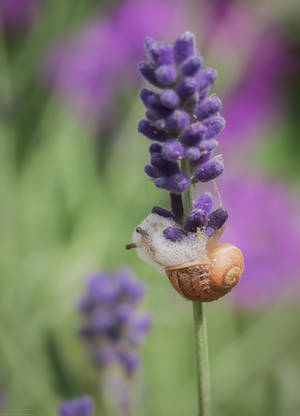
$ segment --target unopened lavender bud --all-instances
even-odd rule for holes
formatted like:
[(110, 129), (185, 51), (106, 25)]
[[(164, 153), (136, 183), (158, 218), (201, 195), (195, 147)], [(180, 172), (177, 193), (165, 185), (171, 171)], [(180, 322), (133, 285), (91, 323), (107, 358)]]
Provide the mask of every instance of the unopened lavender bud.
[(199, 86), (197, 79), (194, 77), (188, 77), (181, 79), (178, 83), (176, 89), (178, 94), (182, 99), (186, 99), (191, 97), (196, 93), (198, 89), (198, 84)]
[(203, 63), (203, 58), (199, 55), (195, 55), (188, 57), (183, 63), (181, 67), (181, 71), (184, 76), (193, 76), (202, 68), (204, 61)]
[(205, 134), (207, 127), (206, 127), (201, 123), (197, 122), (192, 124), (184, 130), (183, 135), (183, 141), (185, 145), (189, 146), (193, 146), (198, 144), (203, 138)]
[(63, 416), (91, 416), (93, 413), (94, 408), (94, 404), (93, 399), (87, 396), (83, 397), (77, 398), (70, 401), (62, 402), (60, 406), (60, 415)]
[(194, 147), (187, 147), (185, 151), (185, 158), (192, 161), (195, 161), (199, 159), (201, 155), (201, 152), (198, 147), (192, 146)]
[(165, 119), (159, 119), (157, 120), (152, 122), (152, 126), (159, 130), (159, 131), (163, 131), (166, 132), (167, 130), (167, 124)]
[(213, 195), (209, 192), (205, 192), (201, 194), (195, 202), (194, 201), (193, 208), (196, 210), (202, 210), (206, 212), (208, 215), (211, 211), (213, 206)]
[(148, 82), (157, 87), (160, 87), (160, 85), (155, 76), (155, 72), (151, 65), (147, 62), (145, 61), (139, 64), (139, 70), (142, 75)]
[(159, 178), (162, 174), (162, 172), (156, 167), (150, 164), (146, 165), (145, 164), (144, 171), (150, 178), (156, 179), (154, 178)]
[(155, 121), (159, 119), (160, 117), (160, 116), (156, 111), (151, 108), (148, 108), (145, 114), (148, 120), (151, 121)]
[(168, 116), (172, 113), (172, 109), (168, 108), (163, 105), (162, 105), (159, 94), (155, 94), (155, 92), (151, 97), (150, 95), (147, 102), (149, 108), (154, 110), (158, 115), (160, 118), (164, 118)]
[(174, 52), (175, 60), (177, 63), (181, 62), (190, 56), (194, 54), (195, 45), (195, 41), (194, 34), (191, 32), (187, 31), (181, 35), (176, 41), (174, 47)]
[(224, 118), (219, 116), (217, 116), (208, 120), (203, 123), (204, 125), (207, 129), (204, 135), (204, 139), (206, 140), (213, 139), (216, 137), (224, 130), (226, 123)]
[(210, 160), (212, 153), (213, 152), (206, 152), (202, 154), (201, 154), (200, 158), (197, 161), (197, 166), (199, 166), (203, 164), (209, 160)]
[(222, 155), (218, 155), (204, 163), (198, 168), (196, 170), (194, 175), (197, 180), (198, 181), (203, 182), (207, 182), (212, 180), (216, 178), (223, 172), (224, 168), (224, 162), (223, 157)]
[(144, 43), (144, 49), (146, 57), (151, 61), (152, 61), (152, 57), (151, 55), (150, 48), (153, 43), (155, 43), (155, 39), (154, 39), (151, 37), (146, 37)]
[(167, 126), (169, 130), (175, 133), (180, 133), (184, 128), (188, 126), (190, 118), (189, 114), (182, 110), (175, 110), (167, 119)]
[(167, 89), (163, 91), (160, 96), (160, 100), (162, 105), (170, 109), (173, 109), (177, 107), (180, 103), (180, 99), (176, 92), (172, 89)]
[(161, 131), (154, 127), (152, 125), (148, 120), (141, 120), (139, 123), (138, 127), (138, 131), (146, 137), (152, 140), (161, 141), (163, 142), (167, 140), (168, 136), (165, 132)]
[(213, 150), (217, 147), (218, 143), (216, 140), (212, 139), (208, 140), (204, 140), (200, 142), (199, 147), (200, 150), (203, 151), (209, 152)]
[(198, 120), (202, 121), (218, 113), (221, 108), (222, 104), (220, 99), (216, 95), (212, 95), (212, 96), (207, 98), (201, 102), (200, 103), (196, 109), (195, 114)]
[(208, 223), (208, 227), (210, 227), (214, 229), (214, 230), (218, 230), (219, 229), (224, 225), (228, 218), (228, 214), (226, 210), (222, 208), (219, 208), (211, 213), (209, 216)]
[(152, 153), (151, 156), (151, 164), (162, 171), (163, 176), (170, 176), (180, 172), (180, 169), (178, 163), (165, 160), (160, 153)]
[(167, 190), (169, 187), (169, 178), (165, 177), (166, 176), (162, 176), (156, 179), (155, 178), (154, 184), (157, 188), (162, 189), (163, 189)]
[(177, 71), (175, 66), (171, 65), (162, 65), (157, 68), (155, 72), (155, 76), (157, 80), (161, 85), (166, 86), (172, 85), (176, 80), (177, 78)]
[(174, 218), (174, 216), (171, 211), (170, 211), (158, 206), (154, 206), (156, 207), (153, 207), (152, 212), (154, 214), (160, 215), (161, 217), (168, 218)]
[(163, 65), (168, 65), (173, 63), (174, 61), (174, 56), (173, 49), (172, 45), (166, 44), (167, 43), (160, 41), (156, 41), (158, 42), (153, 42), (149, 47), (149, 52), (151, 56), (151, 59), (153, 63), (158, 66)]
[(207, 214), (204, 210), (198, 209), (200, 210), (196, 210), (192, 211), (190, 215), (188, 216), (184, 225), (185, 230), (189, 232), (197, 232), (198, 228), (202, 229), (207, 226), (208, 222), (208, 218)]
[(186, 236), (186, 235), (185, 231), (179, 228), (175, 227), (167, 227), (163, 232), (164, 237), (169, 240), (173, 242), (179, 242), (183, 240)]
[(149, 147), (149, 152), (152, 153), (160, 153), (163, 147), (163, 146), (157, 143), (152, 143)]
[(140, 97), (142, 101), (146, 108), (147, 106), (148, 108), (148, 101), (149, 97), (154, 95), (156, 94), (152, 91), (147, 89), (148, 88), (143, 88), (140, 92)]
[(203, 70), (202, 69), (198, 76), (199, 88), (199, 90), (200, 92), (208, 90), (213, 84), (216, 80), (218, 76), (217, 70), (213, 68), (207, 68)]
[(169, 178), (168, 189), (170, 191), (174, 193), (180, 193), (184, 192), (188, 189), (190, 185), (190, 181), (189, 176), (183, 173), (176, 173)]
[(161, 153), (164, 159), (172, 162), (176, 161), (184, 156), (184, 148), (182, 144), (177, 140), (175, 139), (176, 140), (171, 140), (167, 142), (163, 148)]

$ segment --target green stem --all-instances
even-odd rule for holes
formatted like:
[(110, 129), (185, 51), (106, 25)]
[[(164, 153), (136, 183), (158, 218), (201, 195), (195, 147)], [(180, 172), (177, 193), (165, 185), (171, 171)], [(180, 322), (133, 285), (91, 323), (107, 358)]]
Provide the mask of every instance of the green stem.
[[(210, 408), (211, 398), (210, 375), (209, 369), (208, 348), (206, 324), (203, 302), (193, 302), (194, 329), (196, 361), (197, 381), (198, 403), (198, 416), (211, 416), (211, 406)], [(189, 188), (183, 195), (184, 214), (186, 218), (192, 209), (192, 200), (190, 190)], [(182, 161), (182, 171), (191, 177), (191, 167), (188, 161)]]
[(211, 400), (210, 374), (209, 367), (208, 349), (207, 336), (206, 323), (203, 303), (197, 302), (193, 302), (194, 327), (195, 345), (196, 356), (197, 376), (198, 404), (198, 410), (199, 416), (209, 416), (211, 412), (210, 404)]

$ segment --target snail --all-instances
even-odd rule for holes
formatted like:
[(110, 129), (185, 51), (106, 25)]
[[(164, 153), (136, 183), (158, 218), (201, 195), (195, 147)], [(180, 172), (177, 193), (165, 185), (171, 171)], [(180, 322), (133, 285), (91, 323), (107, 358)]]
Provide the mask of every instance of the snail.
[(244, 259), (240, 250), (232, 244), (218, 244), (206, 253), (210, 261), (206, 263), (196, 261), (176, 266), (166, 267), (165, 271), (172, 285), (178, 293), (187, 299), (198, 302), (208, 302), (216, 300), (222, 297), (233, 289), (232, 288), (238, 284), (244, 269)]
[(165, 218), (155, 214), (150, 214), (136, 229), (133, 235), (133, 243), (126, 246), (127, 249), (136, 248), (139, 257), (167, 275), (171, 284), (180, 295), (189, 300), (197, 302), (207, 302), (214, 301), (222, 297), (238, 284), (244, 270), (244, 256), (238, 248), (230, 244), (216, 244), (221, 232), (216, 236), (209, 238), (203, 234), (187, 233), (186, 237), (179, 241), (169, 241), (164, 237), (163, 232), (167, 227), (179, 225), (171, 218)]

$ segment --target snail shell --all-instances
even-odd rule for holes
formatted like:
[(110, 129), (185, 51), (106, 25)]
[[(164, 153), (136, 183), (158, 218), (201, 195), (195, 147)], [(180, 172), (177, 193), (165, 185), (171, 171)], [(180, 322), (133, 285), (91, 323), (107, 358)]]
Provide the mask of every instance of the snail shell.
[(171, 283), (177, 292), (181, 294), (184, 298), (197, 302), (208, 302), (216, 300), (222, 297), (229, 292), (239, 281), (244, 270), (244, 259), (243, 255), (239, 249), (233, 245), (229, 244), (218, 244), (208, 251), (208, 257), (211, 262), (203, 263), (188, 263), (178, 266), (166, 267), (165, 271)]

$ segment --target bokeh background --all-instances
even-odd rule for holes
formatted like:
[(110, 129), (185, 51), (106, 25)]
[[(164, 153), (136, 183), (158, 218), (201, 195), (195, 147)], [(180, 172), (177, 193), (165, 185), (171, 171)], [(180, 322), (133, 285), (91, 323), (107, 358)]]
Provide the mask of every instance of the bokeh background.
[[(126, 252), (123, 246), (131, 241), (132, 231), (156, 204), (168, 207), (167, 196), (146, 179), (142, 169), (149, 159), (147, 150), (149, 142), (137, 133), (136, 126), (144, 111), (137, 95), (142, 82), (136, 66), (143, 57), (143, 40), (146, 35), (171, 41), (188, 28), (194, 32), (207, 65), (218, 68), (219, 76), (215, 90), (223, 100), (223, 112), (228, 125), (219, 140), (226, 162), (224, 178), (218, 182), (224, 203), (229, 212), (229, 221), (222, 240), (240, 246), (246, 258), (246, 270), (240, 285), (228, 297), (206, 306), (213, 391), (214, 415), (234, 415), (295, 416), (300, 414), (300, 316), (299, 312), (300, 244), (300, 116), (300, 3), (296, 0), (212, 0), (208, 1), (160, 0), (1, 0), (0, 67), (0, 406), (0, 412), (54, 416), (60, 401), (84, 394), (97, 396), (98, 373), (94, 370), (78, 336), (81, 318), (76, 305), (83, 292), (86, 279), (94, 271), (129, 266), (149, 290), (140, 310), (152, 312), (153, 327), (141, 350), (143, 364), (130, 382), (133, 415), (188, 416), (197, 414), (191, 305), (176, 294), (165, 277), (138, 259), (134, 251)], [(107, 389), (107, 402), (114, 401), (114, 392)]]

